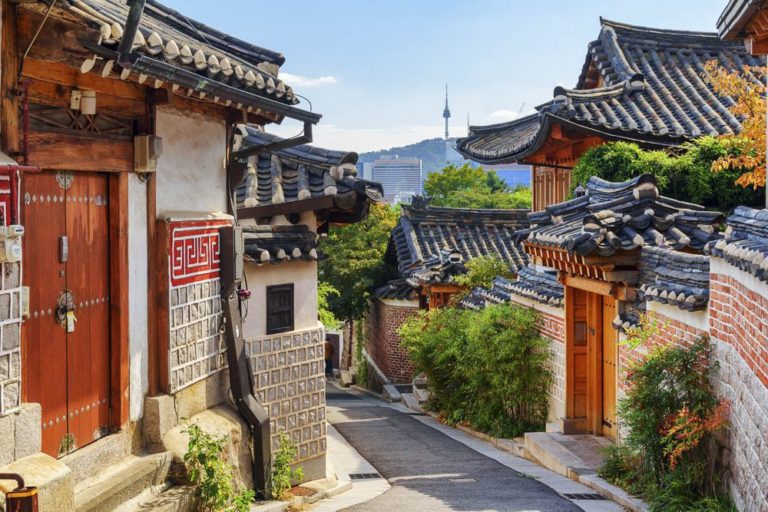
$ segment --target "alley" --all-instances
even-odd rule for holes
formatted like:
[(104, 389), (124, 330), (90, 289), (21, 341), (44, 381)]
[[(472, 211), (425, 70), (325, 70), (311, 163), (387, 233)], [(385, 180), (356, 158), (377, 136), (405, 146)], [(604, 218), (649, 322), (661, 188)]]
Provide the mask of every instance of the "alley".
[(329, 386), (327, 393), (328, 420), (391, 484), (392, 488), (379, 497), (345, 510), (364, 511), (472, 511), (477, 510), (520, 511), (580, 511), (580, 508), (545, 485), (475, 451), (434, 429), (408, 414), (368, 400), (362, 400), (351, 394)]

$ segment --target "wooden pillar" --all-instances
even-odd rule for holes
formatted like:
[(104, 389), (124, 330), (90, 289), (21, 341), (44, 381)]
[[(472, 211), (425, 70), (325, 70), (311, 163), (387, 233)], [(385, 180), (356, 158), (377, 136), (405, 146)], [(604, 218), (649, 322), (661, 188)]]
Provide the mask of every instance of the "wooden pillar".
[(110, 252), (110, 335), (112, 340), (110, 354), (111, 379), (110, 396), (110, 427), (120, 428), (130, 420), (129, 403), (130, 405), (129, 392), (130, 381), (129, 370), (130, 359), (129, 352), (129, 303), (128, 222), (128, 173), (122, 172), (109, 175), (110, 210), (109, 214)]
[(18, 91), (19, 54), (18, 54), (16, 30), (16, 14), (15, 5), (8, 0), (2, 0), (2, 32), (0, 52), (0, 85), (1, 89), (0, 106), (0, 142), (3, 152), (12, 156), (19, 153), (20, 149), (19, 118), (20, 98)]

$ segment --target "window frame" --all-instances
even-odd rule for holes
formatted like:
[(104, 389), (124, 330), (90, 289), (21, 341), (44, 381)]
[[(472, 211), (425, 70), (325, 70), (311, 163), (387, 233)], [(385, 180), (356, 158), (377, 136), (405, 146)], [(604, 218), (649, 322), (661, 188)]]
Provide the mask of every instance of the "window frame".
[[(294, 330), (295, 320), (295, 304), (294, 283), (287, 283), (285, 284), (266, 286), (266, 331), (268, 335), (289, 332)], [(273, 315), (285, 313), (284, 311), (272, 311), (271, 306), (273, 302), (272, 293), (285, 292), (290, 293), (290, 321), (288, 325), (276, 326), (272, 324), (276, 323), (272, 320)]]

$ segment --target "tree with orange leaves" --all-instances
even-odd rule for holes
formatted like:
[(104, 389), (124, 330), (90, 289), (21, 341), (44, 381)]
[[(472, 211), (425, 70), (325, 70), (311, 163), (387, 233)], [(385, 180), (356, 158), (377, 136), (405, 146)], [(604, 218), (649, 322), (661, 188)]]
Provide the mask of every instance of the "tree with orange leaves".
[(740, 150), (737, 154), (731, 154), (717, 159), (711, 167), (714, 172), (732, 169), (736, 170), (745, 169), (735, 183), (743, 187), (766, 187), (766, 91), (765, 80), (768, 68), (760, 67), (744, 66), (742, 70), (728, 70), (713, 60), (705, 64), (705, 77), (717, 94), (731, 98), (735, 102), (729, 108), (730, 112), (741, 121), (742, 131), (737, 134), (723, 135), (722, 137), (732, 139)]

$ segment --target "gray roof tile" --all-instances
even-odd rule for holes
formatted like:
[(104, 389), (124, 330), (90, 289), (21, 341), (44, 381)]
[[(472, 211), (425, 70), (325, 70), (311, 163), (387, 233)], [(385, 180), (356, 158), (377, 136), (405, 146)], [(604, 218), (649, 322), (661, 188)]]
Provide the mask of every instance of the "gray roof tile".
[(724, 239), (711, 243), (706, 247), (707, 253), (724, 259), (734, 266), (756, 277), (764, 282), (768, 282), (768, 210), (758, 210), (743, 206), (736, 208), (734, 212), (726, 221), (727, 227)]

